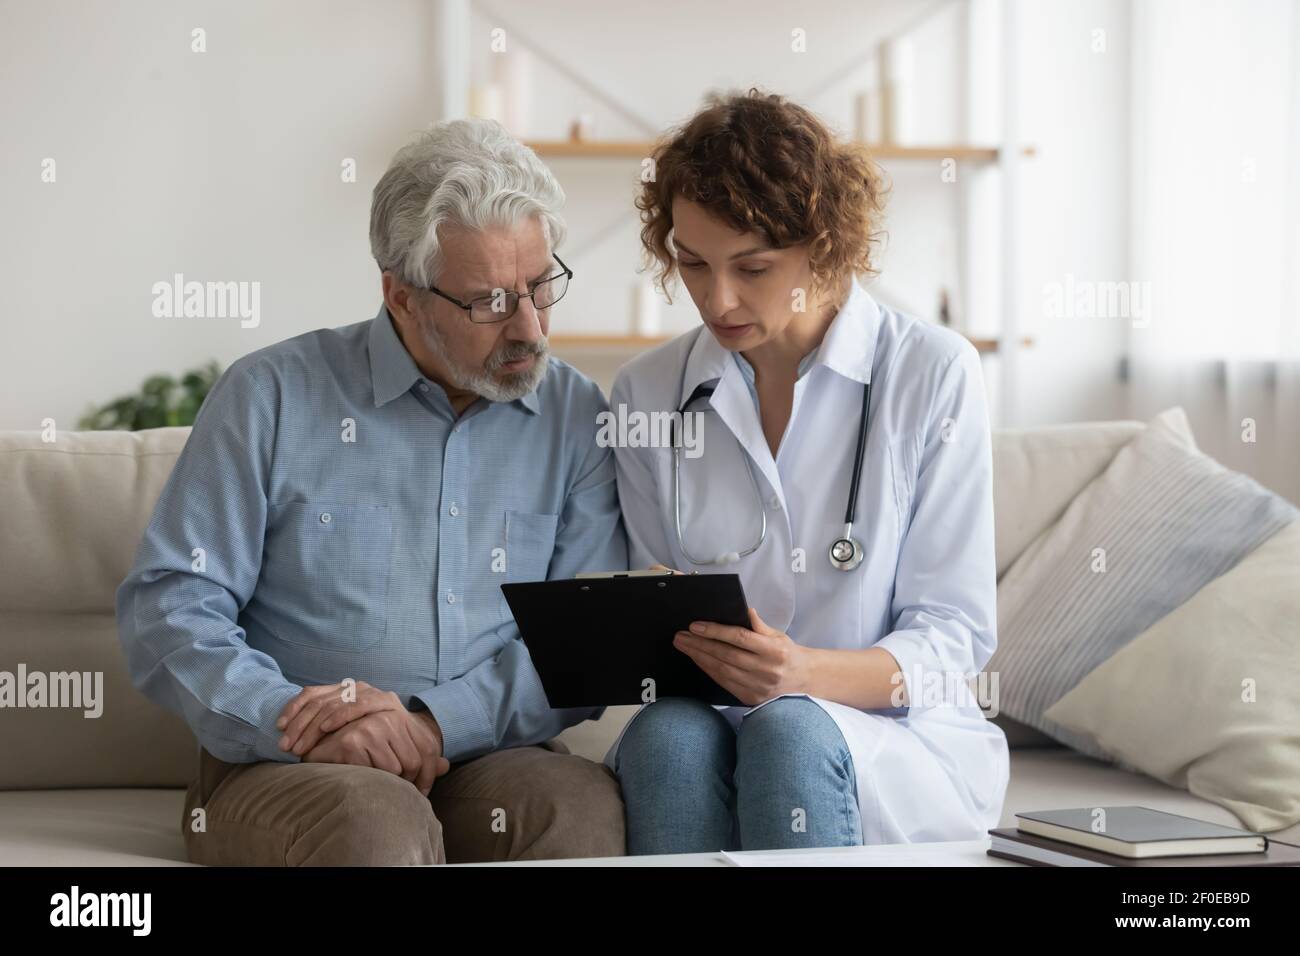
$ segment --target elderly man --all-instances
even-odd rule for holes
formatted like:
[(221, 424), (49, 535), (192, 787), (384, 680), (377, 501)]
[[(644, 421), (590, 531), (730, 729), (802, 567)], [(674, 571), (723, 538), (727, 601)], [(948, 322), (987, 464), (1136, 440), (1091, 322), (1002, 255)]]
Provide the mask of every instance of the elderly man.
[(608, 407), (596, 385), (547, 353), (550, 313), (573, 275), (554, 251), (563, 238), (562, 191), (544, 164), (492, 122), (458, 121), (436, 126), (399, 151), (373, 193), (370, 246), (381, 271), (384, 305), (371, 321), (300, 335), (237, 360), (209, 394), (116, 597), (119, 632), (136, 685), (156, 702), (184, 716), (201, 744), (199, 777), (189, 790), (182, 826), (192, 861), (211, 864), (354, 865), (613, 855), (624, 853), (623, 809), (616, 781), (605, 767), (569, 753), (553, 736), (603, 709), (551, 710), (499, 585), (628, 566), (611, 452), (596, 442), (597, 416)]

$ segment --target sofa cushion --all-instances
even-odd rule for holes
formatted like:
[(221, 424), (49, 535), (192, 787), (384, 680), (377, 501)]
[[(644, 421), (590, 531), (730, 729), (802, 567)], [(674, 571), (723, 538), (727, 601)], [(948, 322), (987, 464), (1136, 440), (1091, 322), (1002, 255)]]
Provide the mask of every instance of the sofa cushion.
[(999, 580), (1031, 542), (1055, 523), (1080, 491), (1105, 470), (1118, 451), (1147, 426), (1136, 420), (1069, 424), (994, 430), (992, 439), (996, 567)]
[(135, 690), (126, 671), (116, 634), (116, 621), (113, 613), (79, 613), (19, 612), (0, 610), (0, 670), (16, 677), (21, 666), (28, 674), (91, 674), (93, 688), (98, 673), (98, 716), (86, 716), (85, 699), (80, 707), (6, 707), (0, 713), (0, 789), (37, 789), (61, 787), (186, 787), (197, 769), (197, 743), (183, 719), (162, 709)]
[(127, 574), (157, 500), (188, 435), (189, 428), (166, 428), (136, 432), (57, 432), (55, 442), (44, 443), (39, 432), (0, 432), (0, 500), (5, 506), (5, 532), (0, 544), (0, 609), (16, 611), (81, 612), (114, 610), (115, 590)]
[(174, 789), (90, 789), (0, 792), (0, 866), (171, 866), (188, 865), (181, 825), (186, 791)]

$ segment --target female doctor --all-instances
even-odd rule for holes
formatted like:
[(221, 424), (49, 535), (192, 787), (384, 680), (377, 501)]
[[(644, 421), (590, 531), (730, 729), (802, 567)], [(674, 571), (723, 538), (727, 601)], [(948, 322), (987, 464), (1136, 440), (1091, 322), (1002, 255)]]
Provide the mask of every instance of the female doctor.
[(964, 691), (995, 650), (995, 568), (990, 436), (979, 359), (974, 347), (955, 332), (903, 316), (878, 305), (854, 277), (870, 273), (883, 197), (880, 173), (860, 147), (837, 141), (814, 115), (780, 97), (751, 91), (714, 100), (654, 152), (655, 177), (641, 188), (642, 241), (663, 285), (679, 276), (700, 314), (701, 326), (639, 357), (619, 372), (610, 401), (616, 413), (678, 411), (689, 417), (674, 432), (675, 447), (617, 447), (618, 488), (635, 567), (659, 564), (686, 571), (738, 573), (751, 606), (748, 628), (696, 621), (673, 644), (746, 706), (717, 708), (691, 699), (661, 698), (640, 708), (605, 758), (624, 788), (629, 853), (637, 854), (975, 839), (998, 822), (1010, 766), (1005, 737)]

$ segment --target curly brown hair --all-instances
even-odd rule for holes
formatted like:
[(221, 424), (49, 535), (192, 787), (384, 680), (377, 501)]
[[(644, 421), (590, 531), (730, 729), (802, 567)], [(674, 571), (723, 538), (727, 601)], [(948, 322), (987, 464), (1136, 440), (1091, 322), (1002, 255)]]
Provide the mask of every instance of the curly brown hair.
[(744, 93), (712, 94), (701, 111), (657, 143), (653, 153), (653, 177), (643, 183), (636, 202), (642, 224), (641, 239), (648, 267), (658, 266), (657, 283), (667, 296), (667, 283), (677, 272), (676, 260), (666, 243), (673, 226), (672, 201), (678, 196), (701, 205), (714, 216), (742, 232), (758, 232), (776, 249), (807, 243), (814, 283), (820, 290), (834, 287), (850, 274), (874, 275), (873, 256), (882, 235), (883, 206), (888, 187), (884, 175), (862, 144), (839, 141), (821, 120), (804, 108), (781, 97), (752, 88)]

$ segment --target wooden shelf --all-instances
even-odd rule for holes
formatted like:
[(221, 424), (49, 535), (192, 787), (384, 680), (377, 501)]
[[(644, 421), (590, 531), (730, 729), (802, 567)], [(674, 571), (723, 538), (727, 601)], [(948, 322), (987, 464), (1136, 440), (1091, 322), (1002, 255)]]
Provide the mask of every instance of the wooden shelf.
[(649, 141), (526, 141), (525, 145), (534, 150), (539, 156), (548, 157), (623, 158), (647, 158), (651, 156), (654, 144)]
[[(995, 353), (999, 351), (1001, 342), (1000, 338), (992, 337), (982, 337), (966, 335), (965, 337), (973, 344), (980, 353)], [(1032, 347), (1035, 341), (1030, 337), (1026, 336), (1021, 339), (1021, 347)]]
[[(537, 140), (524, 143), (540, 156), (547, 157), (606, 159), (610, 158), (643, 159), (651, 156), (655, 145), (652, 141), (603, 141)], [(974, 162), (994, 162), (999, 159), (999, 148), (964, 145), (907, 146), (892, 144), (868, 145), (872, 155), (878, 159), (921, 160), (941, 160), (949, 158)], [(1024, 147), (1022, 151), (1025, 156), (1034, 156), (1034, 147)]]
[[(668, 335), (647, 337), (637, 336), (567, 334), (551, 336), (548, 341), (553, 348), (584, 348), (638, 350), (652, 347), (665, 343), (673, 337)], [(1000, 340), (995, 337), (968, 336), (967, 337), (980, 353), (996, 353), (1000, 346)], [(1033, 339), (1025, 336), (1022, 340), (1022, 346), (1033, 346)]]
[(550, 336), (547, 340), (551, 347), (582, 348), (610, 348), (637, 349), (654, 347), (670, 340), (673, 336), (653, 336), (649, 337), (637, 336), (570, 334)]

